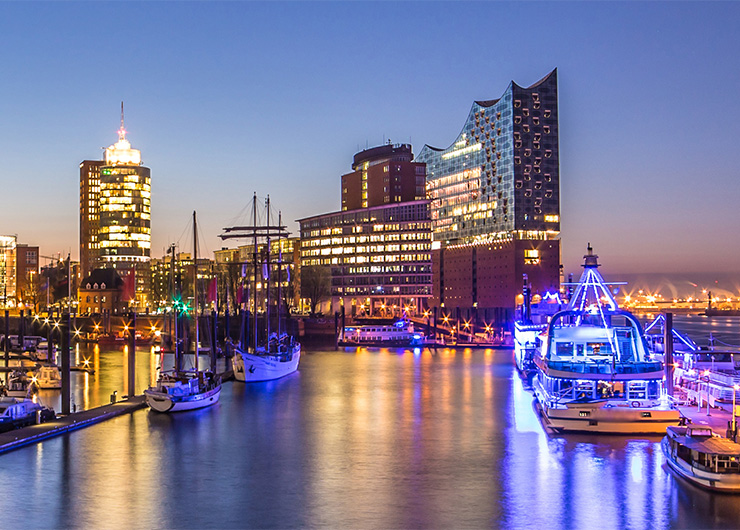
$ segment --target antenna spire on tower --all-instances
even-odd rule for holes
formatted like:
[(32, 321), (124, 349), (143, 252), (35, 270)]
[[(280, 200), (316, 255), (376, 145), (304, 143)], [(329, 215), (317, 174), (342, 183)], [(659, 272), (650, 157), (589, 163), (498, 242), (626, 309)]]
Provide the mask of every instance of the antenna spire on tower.
[(119, 140), (124, 140), (126, 132), (124, 126), (124, 103), (122, 100), (121, 105), (121, 126), (118, 132), (119, 132)]

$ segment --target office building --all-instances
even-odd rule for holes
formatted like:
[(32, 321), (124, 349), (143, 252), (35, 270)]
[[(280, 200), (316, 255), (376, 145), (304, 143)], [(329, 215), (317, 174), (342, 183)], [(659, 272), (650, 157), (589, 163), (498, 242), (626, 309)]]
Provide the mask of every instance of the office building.
[(324, 214), (299, 220), (301, 233), (301, 267), (322, 266), (331, 269), (331, 311), (337, 311), (343, 305), (347, 315), (401, 316), (405, 310), (408, 314), (421, 313), (432, 293), (431, 244), (431, 222), (429, 218), (428, 201), (422, 200)]
[(80, 163), (80, 238), (79, 243), (80, 265), (83, 276), (89, 275), (92, 270), (98, 266), (99, 244), (98, 238), (99, 230), (100, 200), (100, 170), (104, 162), (96, 160), (85, 160)]
[(35, 308), (36, 304), (40, 302), (40, 291), (38, 283), (39, 271), (39, 247), (25, 244), (16, 244), (16, 298), (19, 309), (27, 308)]

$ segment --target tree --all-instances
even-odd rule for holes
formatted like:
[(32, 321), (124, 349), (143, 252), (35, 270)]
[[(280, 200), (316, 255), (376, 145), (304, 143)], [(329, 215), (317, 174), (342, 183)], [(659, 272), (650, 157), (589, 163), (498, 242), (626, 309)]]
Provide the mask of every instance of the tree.
[(310, 310), (312, 316), (316, 314), (316, 309), (321, 303), (329, 298), (331, 294), (331, 271), (329, 267), (325, 266), (309, 266), (305, 267), (301, 267), (300, 276), (301, 293), (302, 297), (309, 300)]

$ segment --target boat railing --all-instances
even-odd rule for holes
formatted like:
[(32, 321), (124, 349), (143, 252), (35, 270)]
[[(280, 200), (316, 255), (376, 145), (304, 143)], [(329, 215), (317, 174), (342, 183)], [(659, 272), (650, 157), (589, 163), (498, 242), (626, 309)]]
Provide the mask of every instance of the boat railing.
[(568, 372), (588, 374), (641, 374), (655, 372), (663, 370), (662, 362), (637, 362), (612, 364), (607, 361), (596, 362), (590, 361), (562, 361), (546, 360), (548, 369)]

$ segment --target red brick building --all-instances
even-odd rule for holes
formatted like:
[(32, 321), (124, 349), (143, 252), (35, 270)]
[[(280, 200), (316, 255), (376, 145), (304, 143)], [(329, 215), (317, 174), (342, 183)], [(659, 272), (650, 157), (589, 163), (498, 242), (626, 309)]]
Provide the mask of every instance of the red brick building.
[(411, 145), (405, 144), (387, 144), (362, 151), (355, 155), (352, 167), (353, 172), (341, 176), (342, 190), (342, 211), (354, 210), (384, 205), (425, 199), (426, 164), (412, 162), (413, 156)]

